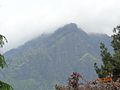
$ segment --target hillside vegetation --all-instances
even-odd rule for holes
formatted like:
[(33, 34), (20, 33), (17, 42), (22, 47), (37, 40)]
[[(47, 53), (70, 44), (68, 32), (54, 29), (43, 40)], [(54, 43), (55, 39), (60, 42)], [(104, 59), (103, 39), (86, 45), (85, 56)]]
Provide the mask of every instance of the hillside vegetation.
[(94, 80), (97, 76), (97, 75), (94, 69), (94, 65), (95, 61), (99, 65), (102, 63), (100, 55), (99, 44), (102, 40), (104, 42), (107, 47), (109, 47), (109, 51), (112, 52), (112, 47), (111, 49), (110, 44), (111, 38), (105, 34), (89, 34), (85, 32), (80, 28), (78, 28), (76, 24), (72, 23), (70, 23), (56, 30), (54, 33), (50, 34), (44, 34), (40, 36), (39, 37), (27, 42), (23, 45), (15, 49), (13, 49), (9, 51), (4, 54), (7, 59), (7, 62), (9, 66), (9, 68), (4, 71), (3, 75), (0, 76), (2, 78), (6, 78), (6, 81), (10, 82), (15, 88), (15, 90), (53, 90), (56, 83), (65, 83), (67, 77), (71, 72), (75, 71), (79, 72), (83, 75), (89, 80)]

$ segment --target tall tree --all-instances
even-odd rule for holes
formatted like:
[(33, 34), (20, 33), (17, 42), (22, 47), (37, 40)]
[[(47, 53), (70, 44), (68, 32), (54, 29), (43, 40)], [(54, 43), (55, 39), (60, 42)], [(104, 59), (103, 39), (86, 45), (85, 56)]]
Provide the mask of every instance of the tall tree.
[[(12, 86), (11, 86), (8, 84), (2, 81), (0, 81), (0, 90), (13, 90)], [(2, 69), (6, 66), (8, 65), (6, 64), (4, 56), (0, 53), (0, 68)], [(4, 45), (6, 41), (7, 43), (7, 39), (4, 37), (6, 36), (0, 35), (0, 47), (1, 49)]]
[(119, 76), (120, 78), (120, 25), (118, 26), (115, 28), (114, 28), (112, 37), (112, 41), (111, 44), (114, 50), (113, 59), (114, 60), (113, 65), (114, 66), (113, 73), (113, 78), (116, 80)]
[(118, 27), (115, 27), (113, 31), (113, 35), (110, 37), (112, 38), (111, 45), (113, 48), (114, 52), (112, 55), (105, 46), (104, 43), (100, 43), (101, 54), (103, 65), (102, 63), (101, 67), (98, 67), (96, 63), (94, 65), (96, 72), (98, 75), (98, 77), (103, 78), (101, 77), (106, 77), (110, 75), (114, 78), (112, 79), (115, 80), (120, 76), (120, 26), (116, 26)]
[(108, 77), (106, 76), (111, 75), (113, 68), (113, 66), (111, 62), (113, 61), (112, 58), (111, 54), (108, 52), (108, 50), (103, 43), (100, 43), (101, 55), (103, 64), (102, 64), (100, 68), (96, 65), (98, 64), (96, 62), (94, 65), (96, 72), (97, 73), (99, 78)]

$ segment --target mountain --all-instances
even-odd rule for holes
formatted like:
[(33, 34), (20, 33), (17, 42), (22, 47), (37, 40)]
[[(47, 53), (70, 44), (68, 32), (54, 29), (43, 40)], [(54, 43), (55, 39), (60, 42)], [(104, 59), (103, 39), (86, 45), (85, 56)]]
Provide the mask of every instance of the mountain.
[[(15, 90), (53, 90), (55, 84), (58, 83), (65, 83), (69, 75), (70, 74), (75, 71), (79, 72), (86, 78), (89, 80), (95, 79), (97, 76), (94, 69), (93, 64), (96, 62), (100, 64), (101, 64), (99, 46), (99, 42), (104, 41), (107, 47), (108, 45), (109, 47), (111, 38), (108, 36), (104, 34), (99, 35), (97, 34), (88, 34), (81, 29), (77, 27), (77, 25), (73, 23), (70, 23), (56, 30), (54, 33), (50, 34), (44, 34), (34, 39), (15, 49), (13, 49), (5, 53), (5, 57), (7, 58), (7, 62), (9, 66), (10, 67), (6, 69), (1, 77), (3, 77), (7, 79), (5, 80), (13, 84)], [(110, 50), (112, 50), (111, 48), (110, 46)]]

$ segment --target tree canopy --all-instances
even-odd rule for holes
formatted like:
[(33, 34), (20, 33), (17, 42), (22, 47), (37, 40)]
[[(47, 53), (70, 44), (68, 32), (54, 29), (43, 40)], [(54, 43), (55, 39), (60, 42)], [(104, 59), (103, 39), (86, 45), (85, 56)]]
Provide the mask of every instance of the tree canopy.
[(105, 47), (104, 43), (100, 43), (101, 55), (103, 64), (99, 67), (98, 67), (96, 62), (94, 65), (95, 69), (97, 74), (98, 74), (98, 77), (103, 78), (101, 77), (106, 77), (110, 76), (114, 79), (112, 80), (116, 80), (119, 76), (120, 78), (120, 25), (116, 27), (115, 27), (113, 31), (113, 35), (110, 37), (112, 38), (111, 45), (113, 48), (113, 54), (112, 54), (107, 50), (109, 49)]

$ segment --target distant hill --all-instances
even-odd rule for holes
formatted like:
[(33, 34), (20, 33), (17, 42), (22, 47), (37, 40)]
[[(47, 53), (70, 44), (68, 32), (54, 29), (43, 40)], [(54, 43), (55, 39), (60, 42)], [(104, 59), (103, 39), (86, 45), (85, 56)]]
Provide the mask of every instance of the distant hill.
[[(96, 62), (101, 63), (100, 57), (100, 53), (99, 44), (102, 40), (106, 45), (108, 48), (110, 45), (111, 38), (105, 34), (88, 34), (81, 29), (77, 27), (77, 25), (73, 23), (70, 23), (56, 30), (54, 33), (50, 34), (46, 34), (39, 36), (40, 37), (34, 39), (15, 49), (9, 51), (5, 53), (9, 67), (5, 71), (3, 76), (5, 77), (7, 81), (12, 83), (15, 88), (15, 90), (54, 90), (53, 87), (56, 83), (65, 83), (66, 81), (67, 76), (74, 71), (80, 72), (86, 78), (89, 80), (95, 79), (97, 76), (94, 70), (93, 64)], [(112, 51), (111, 46), (109, 49)]]

